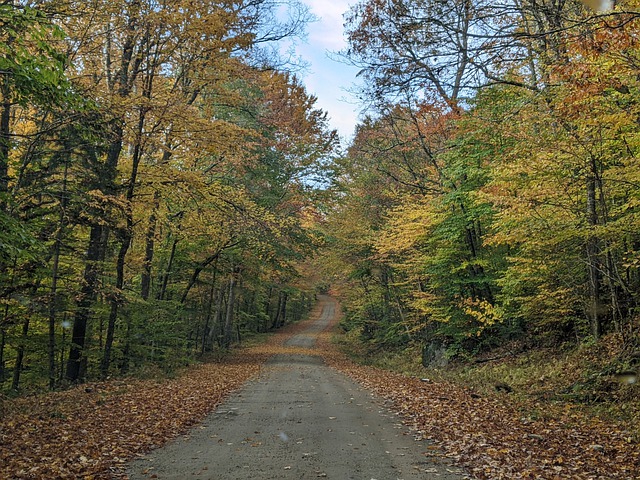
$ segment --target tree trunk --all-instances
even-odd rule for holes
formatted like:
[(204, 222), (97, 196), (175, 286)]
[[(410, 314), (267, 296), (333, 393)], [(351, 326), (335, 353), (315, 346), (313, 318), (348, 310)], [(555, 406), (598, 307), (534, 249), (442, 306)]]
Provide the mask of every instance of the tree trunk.
[[(64, 348), (59, 349), (59, 368), (57, 373), (57, 377), (58, 383), (62, 383), (64, 379), (65, 375), (65, 353)], [(64, 347), (66, 343), (66, 330), (67, 330), (66, 326), (68, 316), (66, 312), (63, 313), (63, 318), (62, 322), (63, 324), (61, 340), (61, 345)]]
[(173, 262), (175, 257), (178, 240), (176, 238), (172, 244), (170, 255), (166, 269), (163, 273), (161, 277), (161, 287), (158, 293), (157, 298), (159, 300), (165, 300), (166, 291), (168, 284), (168, 280), (172, 270)]
[[(55, 388), (56, 380), (55, 350), (56, 345), (55, 338), (55, 332), (57, 308), (57, 288), (58, 278), (62, 225), (60, 222), (56, 235), (53, 260), (52, 271), (51, 275), (52, 279), (49, 307), (48, 328), (48, 350), (49, 372), (49, 389), (52, 390)], [(63, 213), (61, 213), (61, 221), (63, 217)]]
[(155, 236), (157, 220), (157, 210), (159, 206), (159, 200), (160, 198), (158, 190), (154, 194), (154, 206), (149, 218), (148, 227), (145, 240), (145, 256), (143, 264), (143, 270), (141, 280), (141, 297), (146, 301), (149, 297), (151, 288), (152, 266), (155, 244)]
[(86, 340), (87, 325), (91, 312), (91, 308), (97, 296), (98, 279), (100, 271), (99, 263), (103, 258), (106, 246), (108, 233), (106, 225), (97, 224), (91, 228), (84, 274), (73, 324), (71, 346), (68, 358), (65, 377), (72, 382), (77, 382), (84, 376), (83, 357)]
[(208, 257), (195, 268), (193, 273), (187, 286), (181, 298), (181, 303), (185, 303), (188, 295), (191, 289), (195, 284), (199, 276), (203, 269), (213, 262), (217, 260), (220, 254), (220, 250), (214, 254)]
[(191, 289), (195, 284), (199, 276), (203, 269), (213, 262), (217, 260), (223, 251), (236, 245), (237, 245), (237, 242), (233, 243), (230, 243), (220, 247), (218, 251), (208, 257), (203, 261), (195, 268), (193, 273), (186, 288), (185, 289), (181, 298), (180, 303), (185, 303), (188, 295)]
[(216, 310), (214, 315), (215, 329), (215, 334), (217, 334), (217, 343), (219, 347), (223, 347), (223, 331), (224, 327), (223, 320), (223, 314), (225, 310), (226, 302), (226, 297), (224, 289), (222, 286), (218, 288), (217, 297)]
[[(88, 252), (83, 281), (73, 325), (72, 344), (67, 365), (66, 378), (73, 382), (77, 382), (84, 374), (82, 366), (83, 351), (86, 339), (87, 324), (90, 317), (90, 309), (97, 296), (97, 290), (99, 270), (97, 262), (102, 259), (106, 251), (108, 232), (108, 226), (100, 224), (91, 228)], [(133, 58), (138, 33), (137, 28), (140, 2), (135, 0), (130, 5), (126, 39), (123, 43), (118, 74), (113, 86), (118, 96), (124, 99), (130, 95), (134, 82), (138, 75), (142, 57)], [(100, 190), (104, 193), (113, 194), (115, 190), (115, 182), (119, 160), (123, 145), (125, 118), (114, 118), (111, 122), (111, 140), (101, 176)]]
[(382, 306), (383, 312), (382, 316), (385, 323), (392, 323), (391, 306), (391, 297), (389, 287), (389, 279), (388, 272), (385, 266), (382, 266), (380, 270), (380, 274), (379, 276), (380, 282), (383, 292)]
[[(106, 251), (109, 229), (105, 224), (96, 224), (91, 227), (85, 270), (73, 325), (72, 338), (72, 344), (67, 362), (66, 377), (69, 381), (76, 382), (84, 376), (82, 360), (86, 339), (87, 324), (91, 313), (91, 308), (97, 296), (98, 279), (100, 272), (99, 262), (103, 260)], [(124, 130), (122, 122), (116, 119), (111, 124), (113, 139), (109, 147), (101, 180), (101, 190), (106, 193), (113, 193), (117, 166), (122, 148), (122, 142)]]
[[(611, 320), (616, 331), (624, 335), (623, 328), (623, 320), (625, 315), (622, 310), (621, 303), (621, 293), (628, 291), (628, 286), (618, 273), (618, 268), (608, 241), (603, 241), (604, 259), (604, 273), (610, 293)], [(602, 176), (598, 170), (597, 182), (598, 198), (601, 212), (600, 224), (605, 225), (609, 224), (609, 214), (606, 193), (603, 185)]]
[(276, 329), (281, 328), (285, 324), (286, 320), (286, 309), (288, 296), (285, 291), (281, 291), (279, 295), (278, 305), (276, 315), (272, 325), (272, 329)]
[(124, 270), (126, 254), (128, 250), (131, 239), (129, 234), (125, 234), (120, 247), (117, 259), (116, 268), (116, 281), (113, 294), (111, 295), (109, 320), (108, 320), (103, 357), (101, 363), (101, 373), (103, 380), (108, 376), (111, 354), (115, 333), (115, 327), (118, 315), (118, 309), (123, 301), (123, 296), (122, 292), (124, 285)]
[(263, 323), (261, 326), (261, 332), (265, 332), (268, 331), (269, 325), (269, 320), (271, 316), (271, 299), (273, 291), (273, 286), (270, 286), (268, 291), (267, 298), (265, 302), (265, 318)]
[(275, 329), (278, 328), (279, 322), (279, 318), (281, 311), (282, 296), (282, 292), (279, 292), (278, 296), (278, 300), (273, 320), (271, 324), (271, 329)]
[(28, 313), (23, 323), (22, 333), (20, 342), (17, 351), (14, 369), (12, 385), (12, 390), (18, 391), (19, 387), (20, 377), (22, 370), (23, 366), (24, 356), (28, 334), (30, 322), (30, 316)]
[[(588, 266), (589, 288), (589, 300), (588, 313), (591, 330), (591, 333), (596, 340), (600, 337), (602, 328), (601, 321), (602, 302), (601, 299), (601, 277), (598, 263), (598, 240), (594, 231), (589, 231), (586, 246), (586, 253)], [(596, 203), (596, 182), (595, 161), (592, 161), (592, 170), (587, 178), (587, 219), (590, 227), (595, 227), (598, 222), (598, 217)]]
[(204, 325), (201, 348), (200, 354), (203, 355), (208, 351), (212, 351), (212, 345), (213, 333), (215, 330), (215, 323), (211, 323), (214, 318), (214, 305), (216, 297), (216, 293), (215, 284), (212, 284), (209, 294), (207, 303), (207, 307)]
[(49, 389), (54, 390), (56, 383), (55, 344), (55, 329), (57, 310), (57, 289), (58, 281), (59, 263), (63, 233), (66, 222), (67, 191), (68, 169), (68, 163), (65, 161), (63, 180), (62, 196), (60, 202), (60, 211), (58, 225), (55, 237), (51, 278), (51, 288), (49, 304), (48, 343), (49, 377)]
[(0, 386), (4, 382), (5, 378), (5, 366), (4, 353), (6, 342), (6, 327), (0, 327)]
[(283, 292), (283, 300), (281, 304), (280, 324), (279, 327), (283, 327), (286, 323), (287, 305), (288, 300), (288, 296), (287, 292)]
[[(11, 92), (8, 79), (4, 75), (1, 90), (2, 96), (2, 103), (0, 115), (0, 216), (6, 209), (6, 195), (8, 191), (9, 176), (8, 175), (9, 153), (11, 145), (10, 127), (11, 109), (12, 106), (10, 98)], [(6, 340), (6, 329), (5, 325), (0, 324), (0, 385), (5, 381), (5, 364), (4, 355)], [(4, 262), (0, 262), (0, 275), (6, 272), (6, 266)], [(8, 318), (8, 304), (5, 305), (3, 323)]]
[(211, 341), (212, 337), (211, 333), (215, 327), (211, 323), (214, 302), (216, 290), (217, 265), (214, 263), (213, 270), (213, 276), (211, 286), (208, 297), (206, 314), (205, 319), (202, 338), (201, 355), (203, 355), (207, 349), (211, 350)]
[(120, 366), (120, 373), (124, 375), (129, 371), (130, 365), (131, 338), (131, 318), (127, 316), (126, 323), (125, 340), (123, 350), (122, 358), (122, 362)]
[(110, 312), (101, 367), (101, 374), (103, 378), (107, 377), (110, 364), (110, 359), (119, 307), (123, 301), (124, 273), (126, 257), (127, 253), (132, 241), (133, 233), (133, 208), (132, 204), (135, 190), (135, 184), (137, 180), (137, 175), (142, 155), (142, 149), (141, 144), (146, 114), (146, 110), (142, 109), (139, 114), (134, 150), (132, 158), (132, 170), (130, 174), (126, 196), (127, 207), (126, 216), (126, 228), (122, 235), (121, 244), (117, 258), (116, 267), (116, 276), (115, 293), (112, 295), (110, 303)]
[(233, 321), (235, 301), (237, 277), (239, 273), (240, 269), (235, 266), (229, 282), (228, 299), (224, 327), (223, 348), (229, 348), (233, 332)]
[(2, 103), (0, 115), (0, 210), (4, 210), (6, 206), (6, 201), (4, 194), (8, 192), (9, 174), (8, 170), (9, 158), (9, 153), (11, 145), (10, 124), (12, 103), (11, 102), (11, 92), (8, 78), (4, 77), (1, 89), (2, 97)]

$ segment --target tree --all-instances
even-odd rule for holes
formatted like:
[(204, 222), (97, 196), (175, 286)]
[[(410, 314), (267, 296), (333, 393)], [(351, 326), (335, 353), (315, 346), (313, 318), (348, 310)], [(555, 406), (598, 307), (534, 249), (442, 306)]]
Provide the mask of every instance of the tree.
[[(341, 258), (363, 246), (347, 263), (364, 267), (341, 285), (349, 307), (362, 311), (361, 325), (382, 318), (376, 308), (363, 309), (363, 277), (383, 286), (391, 271), (405, 332), (382, 328), (393, 339), (441, 338), (455, 345), (473, 349), (525, 331), (549, 337), (589, 333), (597, 338), (603, 331), (620, 330), (635, 303), (632, 284), (636, 276), (621, 259), (635, 250), (626, 230), (613, 227), (612, 223), (634, 221), (616, 206), (629, 205), (635, 169), (626, 159), (634, 156), (634, 82), (623, 75), (633, 63), (629, 32), (637, 18), (633, 1), (601, 18), (574, 2), (440, 2), (364, 1), (353, 7), (346, 21), (350, 47), (343, 55), (361, 68), (367, 87), (361, 92), (372, 116), (363, 122), (343, 164), (350, 165), (337, 183), (341, 188), (329, 223)], [(341, 223), (349, 216), (356, 218), (363, 202), (375, 215), (346, 229)], [(385, 312), (386, 299), (381, 294), (371, 302)], [(619, 176), (622, 163), (628, 176)]]
[[(288, 297), (285, 322), (299, 314), (306, 297), (290, 284), (296, 279), (295, 264), (314, 247), (300, 220), (308, 206), (308, 189), (303, 175), (335, 147), (335, 132), (329, 131), (325, 116), (294, 76), (273, 70), (284, 65), (268, 46), (287, 36), (299, 35), (310, 16), (303, 4), (287, 2), (291, 15), (283, 24), (274, 13), (283, 5), (273, 0), (162, 3), (125, 0), (118, 2), (69, 3), (39, 2), (37, 9), (5, 4), (0, 10), (6, 38), (2, 69), (3, 133), (0, 166), (6, 177), (2, 187), (0, 275), (3, 315), (0, 325), (0, 378), (5, 379), (5, 359), (11, 358), (16, 389), (27, 362), (37, 366), (29, 380), (38, 382), (46, 369), (50, 388), (57, 387), (62, 376), (72, 383), (97, 374), (105, 376), (153, 361), (172, 369), (197, 351), (207, 350), (207, 340), (225, 328), (215, 312), (229, 312), (225, 344), (237, 340), (243, 332), (266, 328), (272, 290)], [(61, 372), (62, 348), (69, 350), (64, 376)], [(234, 271), (235, 288), (222, 287)], [(65, 330), (71, 318), (71, 339)]]
[[(509, 133), (518, 142), (497, 168), (491, 191), (492, 200), (502, 209), (496, 241), (520, 245), (519, 254), (513, 258), (505, 280), (513, 298), (529, 316), (538, 314), (548, 320), (562, 318), (584, 335), (588, 332), (595, 337), (613, 328), (621, 332), (621, 326), (635, 300), (634, 288), (627, 283), (635, 276), (627, 267), (627, 275), (622, 275), (625, 255), (634, 256), (630, 231), (621, 225), (635, 222), (633, 210), (621, 209), (616, 205), (626, 205), (634, 195), (635, 162), (629, 160), (633, 154), (636, 123), (633, 119), (635, 104), (629, 97), (635, 88), (635, 80), (628, 76), (631, 46), (626, 43), (626, 27), (617, 26), (611, 29), (605, 28), (573, 46), (572, 54), (578, 57), (556, 72), (554, 89), (550, 87), (543, 98), (528, 100), (518, 112), (520, 131)], [(541, 309), (542, 305), (561, 309), (554, 313)], [(530, 319), (536, 325), (543, 318)]]
[[(211, 134), (217, 134), (216, 121), (206, 124), (194, 102), (204, 93), (212, 94), (239, 62), (231, 57), (242, 50), (248, 51), (258, 43), (276, 40), (282, 36), (297, 34), (304, 18), (304, 10), (286, 26), (264, 25), (264, 14), (276, 5), (268, 0), (257, 2), (210, 2), (196, 6), (189, 4), (173, 4), (154, 5), (136, 0), (120, 4), (90, 5), (82, 8), (95, 9), (92, 14), (70, 17), (69, 30), (80, 35), (88, 29), (105, 32), (101, 37), (78, 37), (78, 46), (75, 50), (74, 65), (81, 66), (77, 76), (98, 80), (85, 86), (101, 96), (103, 104), (112, 112), (110, 149), (104, 160), (103, 184), (99, 190), (123, 208), (110, 228), (100, 220), (91, 230), (83, 287), (74, 321), (73, 343), (67, 368), (67, 379), (76, 381), (83, 376), (82, 360), (90, 311), (97, 297), (99, 264), (105, 257), (109, 233), (115, 234), (120, 244), (116, 260), (116, 278), (113, 290), (102, 364), (103, 376), (108, 373), (112, 347), (125, 279), (126, 257), (132, 241), (134, 220), (132, 207), (142, 161), (145, 156), (159, 155), (156, 161), (167, 161), (167, 154), (173, 155), (177, 145), (186, 140), (192, 145), (200, 141), (212, 141)], [(123, 161), (129, 169), (125, 191), (119, 192), (116, 183)], [(198, 131), (174, 121), (186, 112), (191, 120), (204, 130)], [(123, 146), (129, 148), (123, 155)], [(93, 25), (85, 24), (90, 19)]]

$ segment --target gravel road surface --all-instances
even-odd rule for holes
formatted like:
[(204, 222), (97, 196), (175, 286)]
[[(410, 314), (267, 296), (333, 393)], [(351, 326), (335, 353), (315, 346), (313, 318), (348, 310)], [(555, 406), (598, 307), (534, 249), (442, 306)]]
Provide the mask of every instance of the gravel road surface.
[[(424, 479), (455, 480), (466, 478), (461, 471), (430, 455), (427, 442), (416, 441), (398, 417), (386, 409), (382, 402), (341, 374), (326, 366), (318, 355), (284, 354), (275, 357), (266, 365), (262, 374), (233, 395), (202, 423), (184, 436), (132, 463), (128, 471), (130, 479), (207, 479), (226, 480), (271, 479), (394, 480)], [(332, 298), (322, 296), (322, 314), (308, 329), (290, 338), (286, 344), (293, 347), (314, 348), (316, 336), (330, 325), (336, 314), (337, 303)]]

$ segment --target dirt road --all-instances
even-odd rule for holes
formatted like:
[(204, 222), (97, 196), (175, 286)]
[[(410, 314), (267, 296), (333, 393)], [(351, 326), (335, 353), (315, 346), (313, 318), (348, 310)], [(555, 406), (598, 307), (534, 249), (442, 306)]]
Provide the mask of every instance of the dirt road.
[[(200, 426), (194, 428), (190, 433), (134, 462), (127, 471), (131, 479), (182, 479), (191, 478), (225, 480), (272, 479), (394, 480), (425, 479), (455, 480), (465, 478), (463, 474), (426, 454), (428, 445), (415, 440), (395, 415), (386, 410), (381, 403), (344, 376), (325, 366), (319, 356), (298, 354), (282, 354), (271, 360), (260, 376), (230, 398)], [(288, 339), (287, 346), (313, 348), (318, 334), (328, 327), (336, 314), (337, 303), (329, 297), (321, 297), (322, 313), (306, 330)]]

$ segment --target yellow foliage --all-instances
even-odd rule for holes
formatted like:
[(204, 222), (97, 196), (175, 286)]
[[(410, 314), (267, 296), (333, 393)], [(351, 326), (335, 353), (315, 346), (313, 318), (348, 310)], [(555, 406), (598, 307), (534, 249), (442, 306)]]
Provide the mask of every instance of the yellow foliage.
[(481, 325), (481, 329), (477, 332), (479, 336), (482, 329), (502, 322), (504, 320), (503, 313), (501, 308), (485, 300), (480, 300), (469, 298), (464, 298), (460, 300), (460, 306), (463, 312), (471, 317)]

